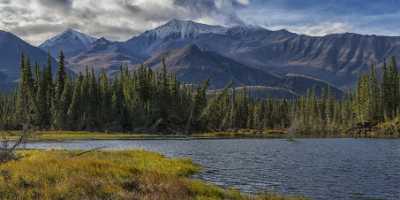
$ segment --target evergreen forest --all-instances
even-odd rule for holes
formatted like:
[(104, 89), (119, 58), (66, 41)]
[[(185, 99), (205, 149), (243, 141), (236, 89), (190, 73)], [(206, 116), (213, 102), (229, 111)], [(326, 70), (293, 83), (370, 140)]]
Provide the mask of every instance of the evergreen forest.
[[(309, 88), (307, 95), (294, 99), (254, 99), (246, 89), (238, 91), (228, 85), (219, 93), (209, 94), (207, 79), (202, 85), (196, 86), (178, 81), (174, 74), (168, 72), (165, 64), (158, 70), (153, 70), (143, 65), (133, 72), (121, 66), (120, 72), (111, 78), (104, 72), (97, 74), (88, 68), (85, 73), (71, 75), (66, 72), (64, 56), (61, 51), (58, 61), (57, 72), (52, 72), (50, 56), (47, 66), (40, 66), (32, 63), (27, 55), (21, 55), (21, 74), (19, 85), (14, 92), (0, 93), (0, 130), (17, 130), (26, 125), (36, 130), (73, 130), (137, 132), (172, 134), (189, 134), (193, 133), (238, 130), (242, 129), (263, 130), (277, 129), (305, 135), (338, 135), (349, 134), (356, 127), (370, 126), (374, 127), (397, 120), (400, 113), (400, 77), (394, 56), (378, 70), (373, 64), (368, 72), (359, 77), (357, 86), (342, 98), (337, 98), (330, 93), (330, 88), (324, 89), (321, 95), (316, 95), (315, 89)], [(385, 134), (394, 134), (394, 131), (385, 131)]]

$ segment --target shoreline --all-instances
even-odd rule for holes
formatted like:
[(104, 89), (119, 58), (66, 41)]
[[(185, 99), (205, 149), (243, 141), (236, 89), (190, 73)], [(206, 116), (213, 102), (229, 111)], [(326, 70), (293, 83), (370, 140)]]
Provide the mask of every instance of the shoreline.
[[(55, 142), (74, 141), (81, 140), (79, 141), (112, 140), (130, 141), (157, 140), (207, 140), (252, 139), (286, 139), (289, 141), (299, 139), (400, 139), (399, 137), (389, 136), (363, 137), (358, 137), (343, 135), (330, 135), (326, 136), (316, 135), (291, 135), (281, 130), (279, 131), (268, 131), (264, 133), (255, 133), (251, 131), (245, 132), (223, 132), (201, 133), (197, 133), (190, 136), (184, 135), (168, 135), (154, 134), (128, 133), (116, 133), (94, 132), (70, 131), (39, 131), (28, 136), (27, 142)], [(14, 140), (18, 139), (19, 133), (17, 132), (0, 132), (4, 137), (3, 139)]]

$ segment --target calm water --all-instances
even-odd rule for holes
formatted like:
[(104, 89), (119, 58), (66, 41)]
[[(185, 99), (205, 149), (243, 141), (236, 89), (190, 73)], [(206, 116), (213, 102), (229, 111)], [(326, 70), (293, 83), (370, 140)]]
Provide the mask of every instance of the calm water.
[(185, 141), (181, 140), (161, 141), (80, 141), (58, 143), (35, 143), (27, 145), (28, 148), (87, 149), (98, 147), (106, 147), (110, 149), (142, 149), (160, 152), (168, 156), (177, 157), (187, 157), (204, 166), (204, 171), (196, 177), (224, 186), (236, 187), (245, 192), (257, 192), (268, 191), (283, 194), (303, 195), (310, 198), (318, 200), (355, 199), (370, 200), (375, 199), (396, 200), (400, 199), (400, 140), (337, 139), (304, 139), (293, 142), (284, 140), (252, 139), (239, 139), (235, 140), (195, 140)]

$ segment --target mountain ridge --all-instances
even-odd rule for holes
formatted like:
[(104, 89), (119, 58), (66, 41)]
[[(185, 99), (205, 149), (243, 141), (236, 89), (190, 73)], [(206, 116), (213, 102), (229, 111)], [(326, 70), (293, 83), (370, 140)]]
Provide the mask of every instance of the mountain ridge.
[(274, 85), (278, 83), (279, 78), (274, 75), (252, 68), (215, 53), (202, 50), (196, 45), (191, 44), (183, 48), (172, 50), (158, 55), (147, 60), (143, 63), (149, 67), (155, 69), (161, 68), (162, 61), (164, 58), (168, 70), (175, 73), (178, 79), (185, 82), (189, 82), (199, 84), (205, 80), (210, 79), (210, 85), (215, 88), (222, 88), (229, 84), (232, 80), (235, 86), (256, 85)]
[(65, 55), (65, 56), (70, 57), (74, 56), (85, 50), (89, 48), (89, 47), (93, 42), (97, 40), (97, 38), (88, 35), (73, 29), (69, 28), (63, 32), (45, 41), (41, 44), (38, 47), (46, 51), (49, 51), (50, 53), (53, 57), (57, 57), (59, 52), (62, 50)]
[[(301, 74), (317, 78), (328, 82), (338, 87), (345, 88), (353, 87), (359, 75), (366, 71), (372, 63), (382, 64), (386, 58), (393, 55), (400, 58), (400, 37), (390, 36), (364, 35), (351, 33), (337, 34), (331, 34), (324, 36), (310, 36), (293, 33), (284, 29), (275, 31), (255, 26), (243, 26), (225, 27), (202, 24), (191, 21), (176, 20), (171, 21), (154, 29), (146, 31), (123, 42), (110, 42), (106, 48), (103, 43), (100, 48), (92, 45), (88, 50), (85, 57), (85, 51), (81, 52), (80, 57), (73, 58), (71, 64), (77, 69), (82, 69), (86, 66), (103, 65), (98, 68), (114, 70), (117, 66), (124, 65), (133, 66), (143, 62), (155, 55), (171, 50), (183, 48), (189, 44), (195, 44), (200, 48), (208, 51), (217, 53), (253, 68), (269, 73), (284, 75), (289, 73)], [(109, 49), (112, 55), (105, 59), (101, 58), (104, 53), (104, 49)], [(90, 55), (94, 59), (87, 59)], [(95, 62), (97, 58), (100, 62)]]
[[(157, 55), (145, 61), (144, 65), (155, 70), (161, 70), (163, 59), (166, 65), (167, 70), (174, 73), (178, 80), (188, 83), (199, 85), (204, 81), (208, 79), (210, 82), (210, 89), (217, 90), (223, 88), (232, 83), (232, 87), (240, 88), (247, 87), (252, 88), (258, 96), (267, 96), (267, 94), (273, 94), (284, 97), (291, 97), (305, 95), (308, 89), (315, 88), (317, 95), (321, 95), (322, 89), (331, 88), (333, 94), (339, 98), (343, 96), (343, 92), (334, 86), (320, 80), (302, 75), (289, 74), (284, 76), (280, 76), (249, 67), (243, 64), (214, 52), (203, 50), (193, 43), (183, 48), (171, 50)], [(136, 65), (137, 68), (142, 65)]]

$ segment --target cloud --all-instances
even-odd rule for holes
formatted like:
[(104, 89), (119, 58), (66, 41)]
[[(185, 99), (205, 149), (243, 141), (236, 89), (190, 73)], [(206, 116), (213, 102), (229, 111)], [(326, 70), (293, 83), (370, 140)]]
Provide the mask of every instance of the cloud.
[(237, 10), (245, 8), (249, 4), (248, 0), (200, 0), (202, 1), (196, 0), (175, 0), (174, 3), (176, 5), (190, 11), (191, 15), (186, 17), (194, 19), (204, 22), (212, 22), (213, 24), (228, 25), (234, 25), (245, 24), (236, 14)]
[(252, 24), (272, 29), (287, 29), (294, 32), (315, 35), (320, 35), (343, 32), (371, 33), (393, 35), (400, 33), (400, 28), (397, 24), (400, 17), (400, 1), (388, 0), (373, 1), (357, 0), (306, 0), (302, 1), (294, 0), (0, 0), (0, 28), (15, 33), (33, 44), (38, 44), (67, 28), (74, 28), (86, 33), (99, 37), (104, 36), (113, 40), (125, 40), (148, 29), (154, 28), (174, 18), (190, 20), (211, 24), (231, 26), (245, 24)]
[(314, 24), (304, 25), (297, 27), (293, 27), (292, 30), (294, 32), (308, 35), (319, 36), (323, 36), (328, 34), (339, 33), (350, 32), (352, 29), (351, 25), (344, 23), (338, 22), (335, 22), (331, 23), (326, 23)]
[(38, 0), (37, 4), (38, 3), (43, 6), (46, 7), (48, 7), (54, 9), (54, 8), (60, 10), (65, 11), (69, 11), (72, 7), (73, 0)]
[(245, 22), (262, 26), (271, 29), (279, 29), (284, 28), (294, 32), (313, 35), (322, 35), (334, 33), (353, 32), (364, 34), (400, 35), (400, 28), (397, 24), (400, 17), (400, 1), (394, 0), (367, 1), (363, 0), (305, 0), (301, 1), (295, 0), (251, 0), (249, 6), (245, 9), (238, 12), (238, 16)]
[(174, 18), (189, 20), (193, 20), (227, 25), (244, 23), (236, 15), (234, 9), (245, 6), (249, 2), (245, 0), (12, 0), (0, 0), (0, 28), (15, 33), (34, 44), (39, 44), (49, 37), (58, 33), (62, 30), (70, 27), (95, 36), (104, 36), (114, 40), (125, 40), (143, 31), (160, 25)]

